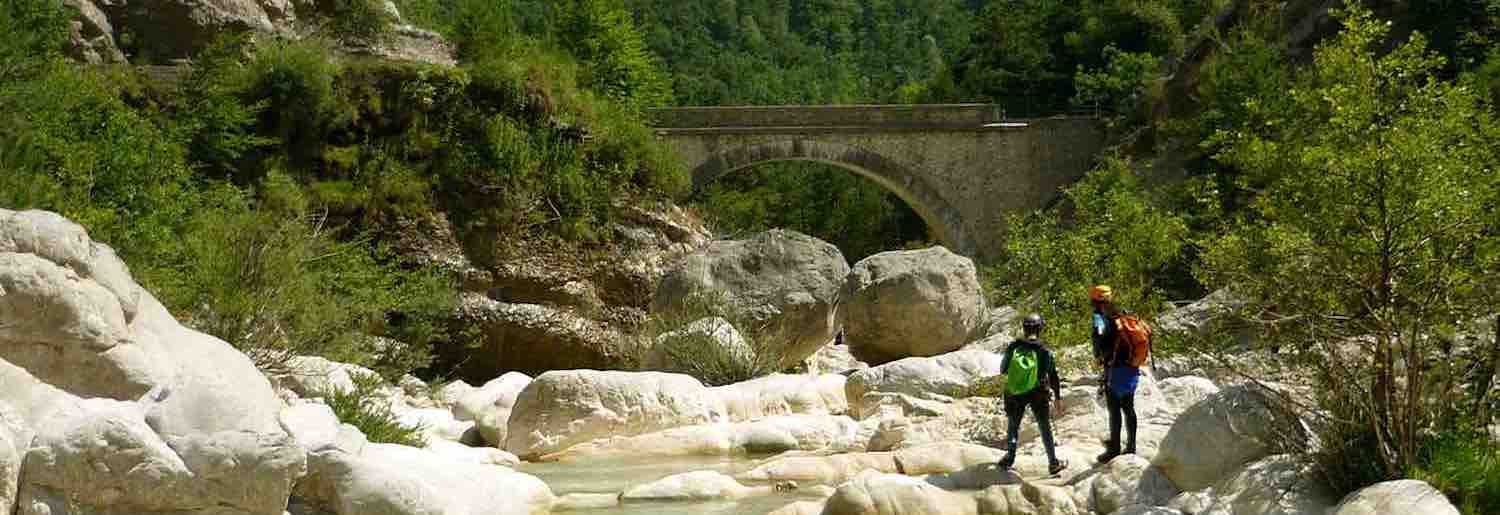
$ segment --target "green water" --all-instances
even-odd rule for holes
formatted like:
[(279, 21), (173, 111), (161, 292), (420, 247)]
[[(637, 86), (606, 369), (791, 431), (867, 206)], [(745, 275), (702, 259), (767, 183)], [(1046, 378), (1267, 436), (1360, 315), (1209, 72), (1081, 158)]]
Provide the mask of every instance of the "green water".
[[(759, 461), (743, 456), (727, 457), (604, 458), (579, 461), (522, 464), (517, 470), (538, 477), (548, 484), (554, 494), (560, 497), (570, 493), (616, 493), (672, 475), (688, 472), (710, 470), (732, 476), (752, 468)], [(604, 509), (564, 512), (607, 515), (762, 515), (795, 501), (804, 500), (820, 500), (820, 497), (794, 491), (747, 497), (743, 499), (706, 502), (634, 502)]]

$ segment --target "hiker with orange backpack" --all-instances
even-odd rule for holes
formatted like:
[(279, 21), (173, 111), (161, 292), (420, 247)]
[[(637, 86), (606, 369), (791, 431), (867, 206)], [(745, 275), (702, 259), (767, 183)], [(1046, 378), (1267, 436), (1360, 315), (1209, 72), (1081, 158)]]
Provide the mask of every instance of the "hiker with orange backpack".
[[(1089, 296), (1093, 306), (1092, 325), (1092, 337), (1095, 360), (1105, 369), (1102, 388), (1110, 416), (1110, 438), (1106, 443), (1106, 451), (1097, 458), (1099, 463), (1107, 463), (1116, 456), (1136, 453), (1137, 418), (1134, 407), (1134, 398), (1140, 375), (1140, 369), (1149, 357), (1151, 341), (1151, 328), (1138, 318), (1120, 309), (1113, 301), (1113, 289), (1105, 285), (1090, 287)], [(1122, 417), (1127, 437), (1122, 451), (1121, 444)]]
[(1067, 463), (1057, 458), (1050, 421), (1049, 398), (1054, 402), (1051, 406), (1060, 406), (1060, 394), (1061, 382), (1052, 353), (1040, 339), (1040, 335), (1046, 323), (1039, 314), (1031, 314), (1024, 318), (1022, 324), (1025, 337), (1010, 343), (1006, 349), (1001, 362), (1001, 372), (1006, 375), (1004, 409), (1007, 419), (1007, 452), (997, 466), (1007, 469), (1014, 465), (1018, 444), (1018, 434), (1025, 411), (1029, 406), (1036, 418), (1049, 463), (1048, 471), (1050, 475), (1055, 475), (1067, 468)]

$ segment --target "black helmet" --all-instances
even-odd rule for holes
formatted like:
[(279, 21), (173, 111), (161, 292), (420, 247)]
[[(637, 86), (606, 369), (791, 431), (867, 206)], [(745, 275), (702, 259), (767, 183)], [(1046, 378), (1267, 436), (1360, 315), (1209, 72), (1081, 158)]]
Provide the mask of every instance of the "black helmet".
[(1023, 319), (1022, 324), (1023, 328), (1028, 331), (1039, 331), (1044, 328), (1045, 322), (1041, 315), (1032, 313), (1028, 315)]

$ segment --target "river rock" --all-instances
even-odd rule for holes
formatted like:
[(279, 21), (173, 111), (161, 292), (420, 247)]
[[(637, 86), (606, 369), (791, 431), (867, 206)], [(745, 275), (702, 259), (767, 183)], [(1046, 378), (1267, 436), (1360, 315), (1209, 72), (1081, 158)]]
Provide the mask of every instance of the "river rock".
[(1089, 491), (1090, 501), (1088, 505), (1100, 513), (1110, 514), (1134, 504), (1157, 505), (1164, 504), (1178, 494), (1177, 489), (1156, 469), (1152, 469), (1148, 460), (1139, 456), (1127, 455), (1116, 458), (1106, 465), (1102, 473), (1091, 479)]
[(303, 398), (316, 398), (338, 392), (346, 393), (353, 392), (356, 388), (355, 380), (361, 378), (373, 378), (378, 375), (373, 370), (357, 365), (342, 363), (316, 356), (295, 356), (288, 359), (285, 364), (285, 372), (274, 374), (272, 379), (281, 387), (289, 390)]
[(501, 371), (519, 371), (533, 375), (550, 370), (593, 368), (605, 369), (631, 358), (636, 352), (635, 345), (609, 325), (586, 317), (570, 309), (538, 304), (501, 302), (475, 292), (465, 292), (460, 295), (459, 318), (484, 333), (481, 349), (466, 353), (467, 360), (460, 371), (468, 379), (495, 377)]
[(1215, 502), (1206, 513), (1278, 515), (1324, 515), (1333, 505), (1334, 498), (1312, 475), (1309, 467), (1290, 455), (1279, 454), (1261, 458), (1239, 469), (1213, 486)]
[(621, 494), (621, 499), (626, 502), (639, 501), (700, 501), (738, 498), (758, 494), (770, 493), (770, 486), (750, 487), (742, 485), (733, 478), (714, 471), (697, 471), (674, 475), (628, 489)]
[(1278, 441), (1302, 441), (1302, 427), (1297, 419), (1276, 406), (1274, 400), (1264, 391), (1248, 385), (1235, 385), (1223, 389), (1188, 409), (1173, 423), (1152, 462), (1181, 490), (1196, 490), (1209, 486), (1245, 464), (1275, 453)]
[(392, 444), (368, 443), (355, 449), (327, 448), (315, 453), (310, 460), (312, 471), (323, 486), (307, 496), (325, 504), (337, 515), (399, 515), (453, 513), (506, 515), (515, 514), (542, 515), (550, 511), (554, 498), (547, 485), (535, 477), (514, 471), (506, 467), (455, 460), (426, 450)]
[(757, 357), (756, 351), (730, 322), (720, 317), (709, 317), (694, 321), (678, 329), (657, 336), (642, 365), (647, 369), (670, 372), (689, 373), (694, 371), (694, 364), (706, 358), (725, 360), (726, 364), (732, 363), (736, 366), (747, 369), (754, 367)]
[(814, 374), (838, 374), (843, 375), (867, 368), (869, 365), (854, 358), (850, 352), (847, 345), (839, 344), (830, 344), (819, 348), (806, 362), (807, 371)]
[(770, 416), (796, 414), (835, 415), (847, 412), (848, 404), (845, 397), (846, 377), (836, 374), (813, 375), (809, 374), (774, 374), (769, 376), (712, 388), (712, 392), (723, 402), (730, 420), (735, 421), (754, 420)]
[(985, 489), (978, 497), (978, 512), (983, 515), (1079, 515), (1081, 512), (1073, 502), (1066, 489), (1026, 482), (1025, 483), (994, 486)]
[(1346, 496), (1333, 511), (1331, 515), (1375, 515), (1396, 513), (1415, 515), (1459, 515), (1459, 510), (1451, 504), (1443, 494), (1424, 481), (1414, 480), (1399, 480), (1380, 483), (1367, 487)]
[(765, 329), (747, 330), (756, 347), (756, 352), (780, 357), (780, 369), (790, 368), (809, 356), (832, 339), (835, 331), (834, 312), (839, 288), (849, 271), (847, 262), (835, 246), (812, 237), (791, 231), (773, 230), (754, 235), (747, 239), (715, 241), (699, 252), (689, 255), (663, 277), (652, 302), (652, 311), (665, 314), (679, 312), (695, 303), (723, 301), (731, 311), (751, 320)]
[(765, 515), (822, 515), (826, 503), (813, 501), (798, 501), (787, 504)]
[(26, 448), (21, 447), (23, 437), (30, 437), (30, 432), (25, 430), (21, 418), (7, 402), (0, 400), (0, 513), (14, 513), (19, 477)]
[(288, 436), (238, 431), (182, 436), (160, 434), (148, 422), (148, 413), (135, 403), (96, 398), (83, 400), (36, 423), (37, 433), (25, 458), (19, 495), (21, 514), (70, 513), (69, 505), (94, 507), (90, 512), (117, 513), (172, 513), (216, 509), (249, 514), (280, 514), (295, 477), (304, 474), (306, 465), (304, 452)]
[(845, 328), (847, 341), (853, 356), (874, 366), (907, 357), (933, 356), (958, 349), (968, 342), (979, 330), (986, 317), (986, 306), (973, 262), (942, 247), (935, 247), (924, 250), (883, 252), (864, 259), (852, 268), (840, 293), (839, 318)]
[[(150, 513), (219, 505), (252, 513), (268, 512), (273, 504), (284, 504), (292, 482), (305, 468), (305, 456), (277, 422), (282, 403), (248, 357), (219, 339), (182, 327), (155, 298), (132, 280), (124, 264), (107, 245), (92, 241), (81, 227), (52, 212), (0, 210), (0, 327), (0, 378), (4, 381), (3, 397), (32, 432), (22, 470), (48, 469), (20, 477), (21, 512), (30, 514), (68, 498), (89, 510), (121, 509)], [(179, 482), (151, 491), (130, 460), (143, 460), (141, 472), (156, 471)], [(79, 464), (114, 449), (126, 454), (108, 465)]]
[(977, 380), (999, 374), (1001, 357), (996, 354), (980, 351), (960, 351), (929, 358), (923, 357), (908, 358), (858, 371), (850, 375), (845, 387), (846, 396), (851, 405), (851, 411), (858, 419), (876, 413), (880, 399), (870, 395), (896, 393), (924, 399), (938, 398), (945, 400), (964, 395)]
[(909, 476), (866, 472), (838, 488), (827, 501), (822, 515), (973, 515), (979, 513), (976, 501), (970, 496), (946, 491), (920, 479)]
[(487, 444), (494, 446), (501, 446), (505, 444), (508, 420), (518, 394), (532, 381), (531, 377), (518, 372), (509, 372), (459, 396), (452, 408), (455, 419), (473, 421)]
[(638, 435), (670, 428), (726, 421), (724, 403), (707, 388), (691, 376), (654, 372), (637, 372), (570, 370), (548, 372), (539, 376), (521, 391), (509, 418), (505, 449), (528, 460), (598, 438)]
[(573, 446), (561, 452), (543, 456), (546, 460), (568, 460), (606, 456), (628, 456), (636, 458), (659, 456), (721, 456), (739, 454), (777, 453), (787, 451), (816, 451), (845, 452), (862, 450), (859, 424), (846, 416), (784, 415), (765, 418), (751, 422), (710, 424), (675, 428), (641, 435), (602, 438)]

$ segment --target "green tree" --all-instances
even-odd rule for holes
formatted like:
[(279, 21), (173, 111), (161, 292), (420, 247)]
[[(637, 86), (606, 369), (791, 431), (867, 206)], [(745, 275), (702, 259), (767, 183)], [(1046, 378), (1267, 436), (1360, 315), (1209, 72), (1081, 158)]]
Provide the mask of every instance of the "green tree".
[(608, 97), (639, 107), (650, 107), (664, 104), (671, 95), (670, 80), (660, 69), (655, 56), (648, 51), (642, 35), (636, 28), (629, 12), (620, 0), (569, 0), (559, 5), (556, 38), (585, 64), (585, 84)]
[(1428, 52), (1420, 35), (1382, 55), (1390, 26), (1363, 9), (1351, 7), (1342, 12), (1343, 32), (1316, 50), (1311, 67), (1302, 72), (1287, 91), (1246, 100), (1247, 121), (1216, 136), (1225, 146), (1215, 159), (1238, 169), (1263, 186), (1245, 219), (1206, 250), (1201, 275), (1206, 285), (1229, 287), (1252, 300), (1252, 316), (1271, 322), (1279, 343), (1318, 375), (1319, 410), (1311, 410), (1324, 443), (1319, 462), (1335, 486), (1347, 491), (1375, 481), (1400, 477), (1418, 464), (1425, 432), (1456, 423), (1454, 390), (1429, 380), (1447, 370), (1432, 339), (1452, 329), (1455, 322), (1489, 311), (1498, 298), (1485, 284), (1500, 267), (1495, 240), (1500, 184), (1497, 179), (1499, 127), (1471, 89), (1435, 78), (1443, 59)]

